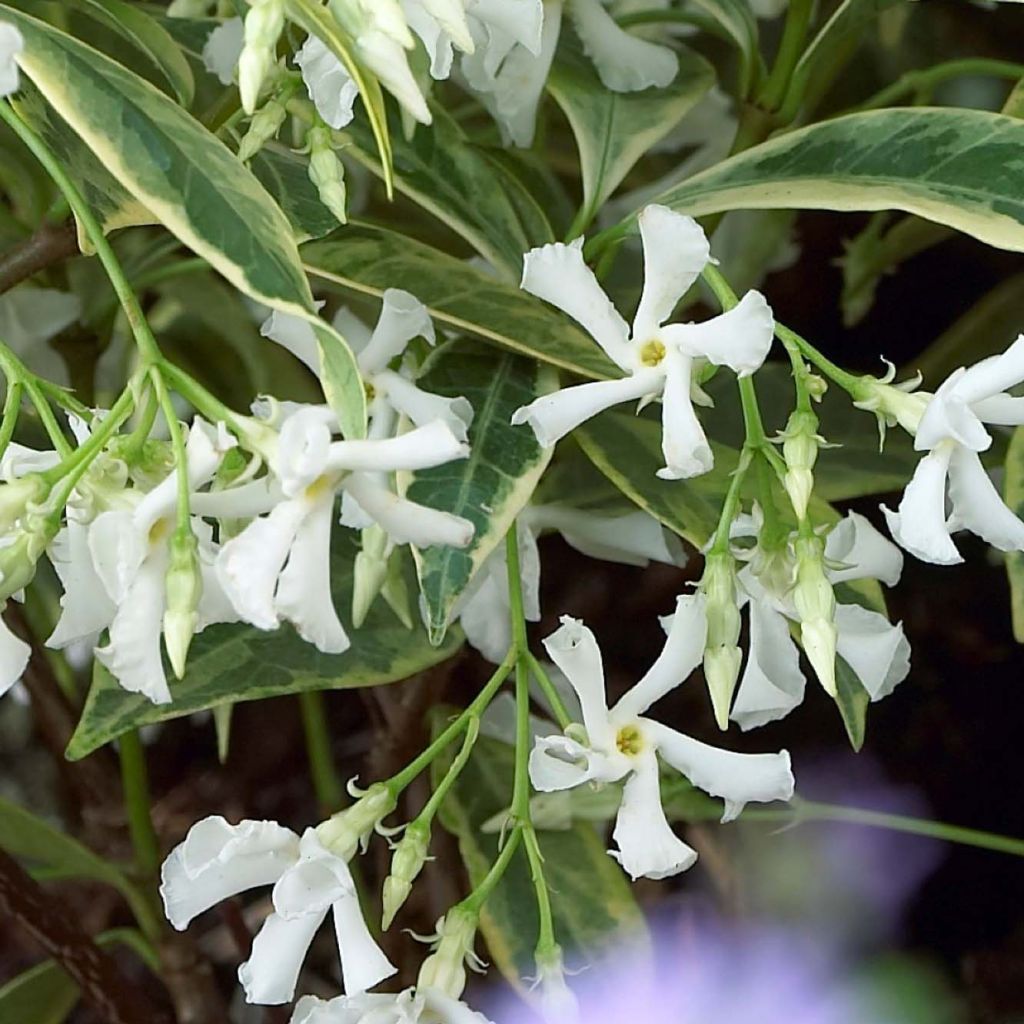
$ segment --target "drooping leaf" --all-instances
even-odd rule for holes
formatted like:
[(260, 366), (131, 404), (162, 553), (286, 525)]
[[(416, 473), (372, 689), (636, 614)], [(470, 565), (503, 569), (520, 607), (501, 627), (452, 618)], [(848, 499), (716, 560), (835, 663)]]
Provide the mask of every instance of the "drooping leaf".
[[(645, 937), (644, 921), (621, 867), (605, 852), (605, 844), (590, 823), (577, 823), (565, 831), (538, 831), (546, 878), (550, 891), (556, 939), (576, 960), (606, 953), (610, 944), (627, 938), (635, 942)], [(497, 855), (499, 833), (480, 831), (483, 824), (509, 806), (514, 763), (513, 747), (482, 735), (464, 771), (439, 811), (442, 825), (455, 835), (472, 886), (481, 882)], [(481, 916), (481, 928), (492, 960), (510, 983), (523, 991), (523, 979), (536, 974), (533, 958), (538, 922), (533, 886), (524, 853), (518, 850), (506, 873), (487, 902)], [(435, 784), (450, 762), (441, 757), (434, 765)]]
[(1024, 251), (1024, 124), (1022, 120), (979, 110), (917, 108), (883, 110), (852, 114), (790, 132), (749, 149), (665, 192), (657, 201), (693, 216), (731, 209), (766, 208), (824, 209), (843, 211), (901, 210), (956, 229), (998, 248)]
[(477, 527), (471, 544), (464, 550), (440, 545), (415, 552), (429, 635), (435, 644), (443, 640), (454, 605), (486, 558), (503, 540), (518, 513), (529, 500), (553, 452), (540, 446), (529, 427), (513, 427), (510, 421), (515, 410), (557, 387), (557, 377), (551, 368), (509, 353), (498, 355), (479, 343), (459, 342), (447, 347), (431, 359), (421, 383), (426, 390), (451, 397), (465, 396), (476, 412), (468, 435), (472, 454), (466, 459), (412, 474), (406, 495), (412, 500), (469, 519)]
[(591, 62), (575, 49), (563, 46), (548, 78), (547, 88), (564, 112), (571, 126), (579, 150), (584, 198), (579, 223), (587, 225), (634, 165), (652, 146), (666, 135), (700, 99), (714, 83), (714, 69), (700, 56), (686, 49), (679, 52), (679, 73), (671, 85), (662, 89), (651, 88), (635, 93), (615, 93), (602, 85)]
[(567, 319), (515, 286), (500, 282), (466, 263), (432, 247), (383, 228), (353, 222), (338, 240), (310, 243), (301, 248), (307, 271), (316, 278), (379, 297), (386, 288), (398, 285), (415, 295), (439, 323), (593, 379), (617, 375), (618, 369), (584, 333)]
[(381, 602), (371, 610), (362, 628), (350, 629), (352, 574), (355, 540), (348, 532), (336, 533), (332, 541), (332, 580), (336, 606), (350, 636), (352, 646), (342, 655), (326, 655), (299, 638), (289, 626), (270, 633), (242, 625), (221, 625), (208, 628), (193, 641), (185, 678), (171, 682), (172, 705), (155, 705), (139, 695), (126, 692), (98, 665), (81, 719), (66, 752), (71, 760), (79, 759), (132, 727), (177, 718), (228, 702), (235, 703), (314, 690), (358, 688), (396, 682), (448, 658), (462, 643), (458, 630), (451, 631), (441, 646), (431, 646), (421, 630), (407, 630)]

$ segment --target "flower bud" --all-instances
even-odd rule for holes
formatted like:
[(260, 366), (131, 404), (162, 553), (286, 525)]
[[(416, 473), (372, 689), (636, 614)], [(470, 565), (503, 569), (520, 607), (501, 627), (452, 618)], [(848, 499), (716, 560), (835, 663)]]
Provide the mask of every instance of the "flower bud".
[(706, 598), (707, 631), (704, 658), (704, 671), (717, 722), (721, 729), (727, 729), (731, 701), (739, 675), (742, 655), (738, 645), (741, 623), (737, 599), (734, 558), (727, 552), (710, 552), (707, 557), (701, 586)]
[(397, 797), (386, 783), (375, 783), (352, 805), (319, 825), (316, 830), (321, 843), (338, 856), (347, 861), (354, 855), (359, 845), (365, 841), (369, 834), (397, 805)]
[(197, 627), (198, 617), (197, 611), (203, 590), (197, 538), (190, 527), (177, 530), (172, 536), (170, 546), (170, 562), (165, 581), (166, 605), (163, 621), (164, 642), (171, 665), (177, 678), (183, 678), (189, 648)]
[(824, 544), (821, 538), (815, 535), (799, 537), (796, 543), (796, 581), (793, 591), (793, 599), (801, 624), (801, 639), (806, 654), (824, 689), (832, 696), (836, 696), (836, 656), (837, 634), (835, 623), (836, 600), (832, 586), (825, 573), (824, 558)]
[(432, 954), (423, 962), (418, 976), (417, 987), (437, 989), (453, 998), (460, 998), (466, 983), (465, 962), (476, 957), (473, 950), (478, 922), (477, 913), (457, 904), (437, 923), (437, 940)]
[(920, 382), (920, 378), (910, 380), (898, 385), (890, 384), (894, 371), (881, 380), (870, 376), (861, 376), (854, 406), (875, 413), (883, 440), (885, 427), (898, 424), (911, 435), (915, 435), (926, 407), (932, 395), (927, 392), (914, 391)]
[(330, 129), (326, 125), (317, 124), (310, 128), (306, 136), (310, 149), (310, 159), (308, 173), (311, 182), (316, 186), (321, 203), (334, 215), (341, 224), (347, 223), (347, 196), (343, 165), (336, 155), (332, 146)]
[(339, 23), (354, 36), (358, 37), (373, 31), (380, 32), (406, 49), (412, 49), (415, 43), (399, 0), (331, 0), (332, 13)]
[(431, 832), (429, 823), (418, 819), (408, 826), (401, 840), (394, 848), (390, 873), (383, 884), (383, 907), (382, 930), (389, 928), (395, 916), (408, 897), (413, 883), (426, 862)]
[(576, 997), (566, 983), (561, 947), (554, 943), (544, 950), (538, 947), (535, 956), (535, 961), (537, 968), (537, 980), (536, 984), (540, 991), (540, 1002), (542, 1015), (553, 1024), (571, 1024), (579, 1020), (579, 1005)]
[(251, 119), (248, 129), (239, 146), (238, 155), (239, 159), (246, 162), (252, 159), (264, 145), (276, 136), (287, 115), (285, 103), (286, 97), (282, 95), (273, 97), (259, 109)]
[(352, 609), (353, 625), (358, 628), (363, 624), (371, 606), (381, 590), (387, 577), (389, 561), (389, 539), (387, 533), (379, 526), (375, 524), (362, 531), (362, 549), (356, 556), (354, 564), (353, 603)]
[(813, 411), (797, 409), (792, 413), (782, 434), (783, 442), (783, 455), (787, 469), (784, 480), (784, 485), (798, 519), (803, 520), (806, 516), (808, 503), (813, 489), (813, 470), (818, 454), (818, 450), (823, 439), (817, 434), (818, 420)]
[(285, 21), (284, 0), (253, 0), (245, 19), (244, 32), (244, 47), (239, 60), (239, 88), (243, 110), (250, 115), (254, 112), (258, 95), (265, 79), (276, 60), (276, 49), (278, 40), (283, 30)]
[(45, 497), (49, 489), (45, 480), (38, 474), (28, 474), (19, 478), (0, 484), (0, 535), (7, 534), (26, 513), (27, 507), (30, 503), (37, 504)]
[(20, 525), (3, 536), (0, 545), (0, 606), (30, 583), (34, 577), (38, 560), (58, 532), (59, 520), (36, 514), (31, 514), (24, 517)]

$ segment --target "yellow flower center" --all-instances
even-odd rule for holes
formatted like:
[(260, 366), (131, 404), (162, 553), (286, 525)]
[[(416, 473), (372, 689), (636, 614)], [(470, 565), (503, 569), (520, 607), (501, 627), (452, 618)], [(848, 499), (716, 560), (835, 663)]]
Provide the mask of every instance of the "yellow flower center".
[(376, 396), (376, 390), (373, 384), (369, 381), (364, 381), (364, 390), (367, 401), (373, 401)]
[(638, 727), (634, 725), (628, 725), (621, 728), (616, 735), (616, 746), (620, 752), (628, 756), (636, 756), (643, 750), (643, 737)]
[(656, 339), (652, 339), (644, 344), (640, 350), (639, 358), (642, 365), (649, 367), (655, 367), (659, 365), (664, 358), (666, 353), (665, 345), (660, 341)]
[(311, 501), (315, 501), (324, 495), (326, 491), (333, 490), (333, 486), (332, 482), (327, 475), (322, 475), (307, 486), (304, 493), (307, 499)]
[(157, 520), (150, 528), (148, 538), (150, 545), (154, 546), (162, 542), (171, 533), (171, 519), (164, 517)]

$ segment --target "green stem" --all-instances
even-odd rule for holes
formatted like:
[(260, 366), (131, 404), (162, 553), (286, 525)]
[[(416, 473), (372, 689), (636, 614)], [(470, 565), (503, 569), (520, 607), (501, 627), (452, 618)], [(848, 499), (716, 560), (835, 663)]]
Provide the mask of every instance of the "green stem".
[(775, 334), (784, 345), (796, 347), (804, 357), (818, 368), (823, 374), (858, 400), (863, 397), (862, 393), (863, 389), (860, 378), (844, 370), (830, 360), (809, 342), (794, 331), (776, 321)]
[(556, 945), (550, 896), (543, 870), (543, 858), (534, 826), (530, 823), (523, 828), (524, 845), (527, 854), (539, 917), (537, 949), (538, 953), (546, 952)]
[(175, 464), (177, 468), (177, 530), (191, 533), (190, 487), (186, 446), (183, 431), (168, 390), (161, 369), (161, 364), (154, 364), (150, 367), (149, 375), (161, 409), (164, 414), (171, 441)]
[(520, 652), (515, 669), (516, 732), (514, 773), (512, 803), (512, 812), (517, 822), (530, 822), (530, 786), (528, 768), (530, 751), (529, 696), (529, 672), (525, 657)]
[(573, 719), (561, 697), (546, 671), (538, 660), (531, 652), (527, 651), (526, 656), (529, 668), (547, 698), (557, 722), (563, 730), (573, 723)]
[(813, 0), (790, 0), (781, 42), (772, 69), (757, 98), (763, 107), (772, 111), (778, 110), (782, 105), (794, 71), (802, 54), (810, 23), (814, 5)]
[(475, 716), (471, 716), (468, 721), (462, 746), (446, 773), (417, 817), (416, 822), (429, 826), (447, 795), (466, 765), (474, 747), (479, 734), (479, 719)]
[(485, 877), (480, 883), (458, 906), (477, 915), (505, 873), (511, 860), (523, 837), (523, 828), (517, 825), (508, 836), (498, 856)]
[(24, 381), (25, 391), (38, 414), (41, 422), (53, 447), (62, 458), (66, 458), (73, 450), (71, 445), (63, 433), (45, 396), (34, 380), (29, 378)]
[(325, 704), (322, 691), (303, 691), (298, 695), (310, 772), (318, 802), (322, 812), (329, 815), (338, 812), (346, 803), (344, 786), (336, 770), (332, 757), (329, 731), (327, 726)]
[(0, 458), (5, 453), (15, 431), (21, 402), (23, 385), (20, 381), (8, 379), (8, 386), (0, 422)]
[(151, 803), (145, 753), (137, 731), (133, 729), (119, 736), (118, 747), (125, 806), (132, 842), (138, 867), (146, 878), (156, 878), (161, 862), (159, 844), (153, 827), (150, 809)]

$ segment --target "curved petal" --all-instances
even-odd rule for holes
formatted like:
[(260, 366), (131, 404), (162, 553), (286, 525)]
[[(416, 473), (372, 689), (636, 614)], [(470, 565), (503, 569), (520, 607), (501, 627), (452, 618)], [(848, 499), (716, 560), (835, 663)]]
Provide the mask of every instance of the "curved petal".
[(672, 313), (676, 305), (697, 279), (710, 258), (710, 249), (706, 235), (694, 219), (660, 205), (652, 204), (644, 207), (638, 218), (644, 253), (644, 279), (643, 290), (633, 325), (634, 344), (642, 345)]
[(293, 497), (314, 482), (327, 471), (330, 454), (332, 450), (332, 430), (337, 422), (335, 415), (327, 406), (305, 406), (290, 414), (281, 424), (274, 464), (284, 494), (288, 497)]
[(162, 865), (160, 891), (166, 917), (175, 929), (182, 930), (199, 914), (225, 899), (257, 886), (274, 884), (299, 855), (299, 839), (295, 833), (271, 821), (244, 820), (233, 826), (220, 816), (211, 816), (194, 824), (183, 842), (174, 848)]
[(898, 544), (921, 560), (938, 564), (955, 564), (963, 560), (952, 540), (946, 514), (946, 484), (954, 445), (948, 441), (922, 458), (905, 490), (898, 509), (894, 512), (883, 506), (890, 532)]
[(553, 243), (532, 249), (524, 255), (521, 288), (557, 307), (575, 320), (587, 331), (610, 358), (626, 371), (630, 368), (632, 352), (629, 342), (629, 327), (615, 308), (583, 258), (583, 239), (579, 238), (569, 244)]
[(551, 16), (542, 0), (476, 0), (471, 6), (471, 15), (493, 30), (503, 33), (534, 55), (539, 54), (542, 44), (542, 33), (545, 23)]
[(1000, 550), (1005, 551), (1024, 550), (1024, 524), (1005, 504), (976, 453), (958, 446), (954, 451), (949, 466), (949, 494), (952, 505), (952, 528), (966, 528)]
[(64, 592), (60, 599), (61, 616), (46, 643), (48, 647), (61, 648), (73, 642), (94, 636), (109, 625), (114, 616), (116, 608), (94, 566), (89, 548), (89, 529), (86, 525), (70, 520), (56, 535), (48, 550), (48, 555), (62, 585)]
[(334, 925), (340, 956), (344, 991), (349, 995), (369, 989), (396, 973), (397, 969), (388, 959), (373, 938), (366, 924), (359, 903), (358, 897), (353, 890), (350, 894), (336, 901), (333, 906)]
[[(521, 518), (517, 523), (517, 532), (520, 568), (520, 578), (525, 619), (535, 622), (541, 619), (540, 595), (541, 564), (539, 551), (535, 534)], [(502, 562), (501, 567), (507, 590), (507, 568)]]
[(667, 373), (662, 401), (662, 450), (667, 465), (657, 471), (658, 478), (673, 480), (693, 478), (713, 469), (713, 454), (693, 406), (690, 395), (691, 387), (692, 359), (673, 349), (668, 349), (663, 362)]
[(417, 337), (424, 337), (432, 346), (436, 340), (433, 324), (426, 307), (412, 293), (396, 288), (390, 288), (384, 291), (381, 312), (369, 342), (359, 353), (357, 359), (359, 367), (364, 376), (371, 376), (385, 369), (392, 360), (404, 352), (410, 341)]
[(631, 761), (623, 755), (607, 756), (566, 736), (555, 735), (537, 738), (529, 759), (529, 772), (532, 786), (540, 792), (555, 792), (573, 788), (585, 782), (612, 782), (620, 779), (631, 770)]
[(398, 436), (379, 440), (334, 441), (331, 446), (328, 461), (329, 467), (334, 470), (390, 472), (426, 469), (469, 456), (469, 447), (460, 441), (444, 422), (436, 420)]
[(473, 1010), (463, 1002), (455, 999), (437, 989), (428, 988), (419, 993), (423, 997), (426, 1009), (448, 1024), (492, 1024), (483, 1014)]
[(961, 368), (951, 375), (927, 402), (915, 432), (914, 447), (920, 451), (928, 451), (945, 441), (954, 441), (975, 451), (985, 451), (991, 446), (992, 438), (973, 409), (959, 392), (959, 386), (967, 371)]
[(191, 496), (191, 510), (198, 516), (218, 518), (248, 518), (267, 513), (283, 500), (284, 495), (275, 477), (268, 475), (240, 485), (219, 490), (201, 492)]
[(591, 744), (596, 748), (610, 749), (614, 741), (614, 729), (610, 721), (606, 699), (605, 680), (601, 652), (593, 632), (579, 620), (566, 616), (561, 616), (561, 627), (542, 641), (550, 658), (566, 677), (579, 697), (584, 724)]
[(234, 17), (223, 22), (210, 33), (202, 50), (202, 58), (205, 69), (216, 76), (222, 85), (229, 86), (233, 83), (235, 70), (243, 49), (244, 39), (244, 23), (242, 18)]
[(244, 990), (247, 1004), (278, 1005), (289, 1002), (293, 999), (301, 967), (316, 931), (326, 916), (325, 910), (298, 917), (287, 919), (275, 912), (267, 918), (253, 942), (249, 959), (240, 965), (237, 973)]
[(952, 375), (951, 380), (956, 376), (955, 394), (961, 401), (970, 404), (1006, 391), (1024, 381), (1024, 335), (1019, 335), (1005, 352), (982, 360), (963, 372)]
[(568, 10), (586, 53), (592, 60), (604, 85), (613, 91), (622, 92), (638, 91), (651, 87), (664, 88), (673, 82), (678, 73), (678, 59), (673, 50), (630, 34), (620, 27), (598, 0), (570, 0)]
[(355, 886), (347, 863), (324, 846), (313, 827), (304, 832), (299, 845), (299, 857), (280, 877), (275, 884), (272, 896), (275, 911), (288, 921), (311, 914), (325, 912), (338, 900), (355, 894)]
[(660, 394), (663, 386), (663, 375), (657, 370), (644, 370), (619, 379), (586, 383), (565, 388), (539, 398), (530, 404), (516, 410), (511, 421), (513, 425), (529, 424), (539, 443), (545, 447), (550, 447), (582, 423), (606, 409), (621, 403)]
[[(403, 0), (403, 8), (409, 27), (420, 40), (429, 58), (429, 70), (433, 80), (442, 81), (450, 77), (454, 55), (453, 41), (451, 36), (427, 10), (422, 0)], [(467, 26), (465, 36), (471, 51), (474, 44)]]
[(617, 721), (628, 720), (643, 714), (651, 705), (686, 680), (702, 660), (707, 633), (706, 600), (702, 593), (677, 596), (675, 613), (660, 620), (668, 635), (661, 653), (648, 671), (612, 708), (611, 717)]
[[(359, 94), (357, 85), (342, 64), (318, 37), (310, 35), (293, 59), (299, 68), (309, 96), (322, 120), (335, 130), (341, 130), (353, 120), (355, 100)], [(318, 361), (316, 366), (307, 363), (314, 372), (318, 374)], [(310, 331), (313, 343), (313, 353), (316, 354), (315, 338)]]
[(666, 818), (661, 802), (657, 759), (653, 749), (648, 749), (634, 759), (634, 771), (626, 781), (612, 837), (619, 851), (609, 851), (634, 881), (641, 876), (659, 880), (679, 873), (694, 865), (698, 854), (674, 834)]
[(349, 648), (350, 641), (336, 611), (331, 592), (330, 548), (333, 513), (333, 494), (328, 499), (316, 501), (296, 532), (289, 552), (287, 564), (279, 576), (274, 604), (277, 614), (294, 625), (302, 638), (325, 654), (340, 654)]
[(422, 390), (401, 374), (387, 369), (375, 375), (373, 383), (377, 391), (382, 391), (391, 405), (418, 427), (426, 425), (436, 420), (443, 422), (460, 442), (467, 442), (467, 430), (473, 419), (474, 413), (473, 407), (465, 397), (450, 398)]
[(500, 664), (510, 649), (512, 641), (510, 610), (507, 594), (507, 588), (492, 575), (487, 574), (463, 605), (459, 614), (459, 621), (467, 640), (477, 651), (494, 664)]
[(898, 583), (903, 567), (903, 557), (899, 548), (881, 534), (868, 519), (858, 513), (850, 511), (829, 533), (826, 539), (824, 551), (826, 561), (834, 566), (827, 570), (827, 576), (832, 583), (861, 579), (877, 579), (892, 587)]
[(794, 784), (789, 753), (784, 750), (775, 754), (745, 754), (726, 751), (700, 742), (657, 723), (643, 719), (644, 729), (651, 737), (663, 759), (702, 790), (725, 801), (724, 823), (737, 817), (747, 802), (787, 801), (793, 796)]
[(418, 547), (427, 547), (440, 544), (463, 548), (471, 542), (476, 527), (468, 520), (444, 511), (417, 504), (399, 496), (364, 473), (353, 473), (344, 480), (342, 486), (361, 509), (386, 531), (389, 537), (397, 544), (410, 543)]
[(750, 637), (748, 658), (735, 700), (729, 717), (745, 731), (785, 717), (804, 700), (806, 680), (799, 666), (799, 653), (792, 639), (786, 618), (769, 605), (753, 599), (750, 604)]
[(357, 355), (363, 351), (369, 343), (373, 333), (366, 323), (354, 314), (348, 307), (342, 306), (337, 311), (332, 320), (332, 326), (344, 337), (353, 353)]
[(0, 696), (6, 693), (21, 677), (27, 665), (31, 652), (31, 647), (13, 633), (2, 618), (0, 618)]
[(93, 567), (112, 601), (118, 603), (122, 602), (147, 553), (146, 538), (136, 529), (131, 511), (118, 509), (101, 513), (88, 527), (87, 543)]
[(464, 52), (473, 53), (474, 43), (468, 24), (465, 0), (416, 0), (417, 4), (423, 8), (437, 23), (446, 34), (450, 36), (455, 46)]
[(835, 622), (838, 631), (837, 652), (857, 675), (874, 702), (888, 695), (908, 675), (910, 668), (910, 647), (901, 624), (891, 624), (884, 615), (856, 605), (838, 604), (836, 610)]
[(356, 43), (357, 54), (366, 67), (379, 79), (380, 83), (417, 122), (430, 125), (432, 118), (428, 106), (411, 70), (405, 48), (382, 31), (372, 30), (358, 36)]
[(690, 357), (705, 357), (713, 364), (727, 366), (740, 376), (748, 376), (761, 366), (769, 352), (774, 334), (774, 317), (771, 309), (763, 295), (756, 291), (748, 291), (733, 308), (705, 322), (669, 325), (661, 329), (662, 339)]

